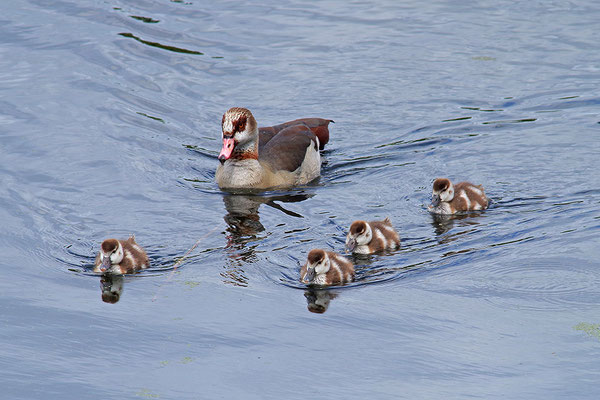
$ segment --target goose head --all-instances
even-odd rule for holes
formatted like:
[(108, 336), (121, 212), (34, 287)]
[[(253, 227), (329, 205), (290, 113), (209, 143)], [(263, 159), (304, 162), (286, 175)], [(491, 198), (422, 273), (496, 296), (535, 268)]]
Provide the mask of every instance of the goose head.
[(222, 122), (222, 132), (223, 146), (219, 155), (218, 160), (222, 163), (231, 158), (257, 158), (258, 140), (258, 130), (256, 121), (251, 112), (245, 108), (235, 107), (230, 109), (223, 115)]

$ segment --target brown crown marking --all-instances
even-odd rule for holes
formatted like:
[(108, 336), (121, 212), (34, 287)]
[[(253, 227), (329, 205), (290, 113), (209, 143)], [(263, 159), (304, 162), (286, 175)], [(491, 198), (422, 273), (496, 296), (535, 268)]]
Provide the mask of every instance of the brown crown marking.
[(247, 121), (247, 117), (245, 115), (241, 115), (239, 118), (233, 121), (233, 129), (234, 133), (237, 132), (241, 132), (245, 130)]
[(354, 222), (353, 222), (350, 228), (350, 233), (354, 235), (361, 234), (365, 232), (367, 223), (364, 221), (356, 221)]
[(223, 116), (222, 121), (222, 126), (228, 117), (232, 119), (232, 131), (223, 131), (224, 136), (234, 136), (236, 132), (242, 132), (248, 127), (250, 131), (256, 128), (256, 122), (252, 114), (248, 109), (239, 107), (233, 107), (228, 110)]
[(433, 190), (437, 192), (440, 192), (446, 190), (450, 185), (450, 180), (446, 178), (438, 178), (434, 181), (433, 186)]
[(307, 259), (310, 264), (315, 264), (321, 262), (325, 257), (325, 251), (321, 249), (314, 249), (309, 252)]
[(247, 116), (252, 114), (249, 109), (242, 107), (231, 107), (227, 112), (227, 113), (238, 114), (243, 114)]
[(116, 239), (107, 239), (102, 242), (101, 248), (104, 253), (109, 253), (115, 251), (118, 247), (118, 240)]

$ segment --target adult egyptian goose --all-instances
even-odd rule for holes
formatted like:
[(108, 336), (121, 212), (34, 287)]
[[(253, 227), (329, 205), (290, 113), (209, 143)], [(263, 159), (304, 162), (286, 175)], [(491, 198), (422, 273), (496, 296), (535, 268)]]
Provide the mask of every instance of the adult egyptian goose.
[(145, 251), (137, 244), (133, 235), (126, 240), (109, 239), (104, 240), (101, 245), (101, 249), (97, 255), (95, 261), (94, 272), (102, 272), (120, 274), (132, 273), (149, 266), (149, 260)]
[(370, 254), (385, 250), (396, 250), (400, 245), (400, 239), (399, 235), (394, 228), (389, 218), (386, 218), (382, 221), (371, 221), (369, 222), (360, 220), (352, 222), (346, 240), (346, 248), (353, 253), (362, 254)]
[(480, 185), (475, 185), (468, 182), (461, 182), (454, 185), (448, 178), (438, 178), (433, 182), (432, 199), (432, 203), (428, 208), (430, 212), (437, 214), (454, 214), (458, 212), (472, 211), (477, 210), (482, 210), (488, 208), (488, 200), (484, 192), (484, 188)]
[(353, 265), (348, 259), (337, 253), (320, 249), (313, 249), (308, 254), (306, 263), (301, 268), (301, 281), (308, 284), (321, 285), (325, 285), (342, 284), (353, 280), (355, 274)]
[(288, 187), (305, 184), (320, 176), (321, 161), (319, 152), (329, 140), (328, 124), (333, 120), (314, 118), (299, 119), (271, 127), (259, 128), (251, 112), (247, 109), (235, 107), (228, 110), (222, 117), (222, 131), (223, 145), (219, 157), (220, 164), (216, 172), (216, 181), (221, 189), (261, 189), (279, 187)]

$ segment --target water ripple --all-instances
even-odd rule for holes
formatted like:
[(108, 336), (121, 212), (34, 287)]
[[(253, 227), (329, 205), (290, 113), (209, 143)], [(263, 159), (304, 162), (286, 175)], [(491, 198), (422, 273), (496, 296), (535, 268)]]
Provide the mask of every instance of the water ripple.
[(518, 259), (511, 265), (495, 265), (485, 270), (486, 276), (485, 282), (477, 280), (482, 286), (469, 287), (474, 292), (484, 296), (491, 303), (501, 308), (525, 309), (542, 311), (569, 310), (579, 310), (597, 307), (600, 303), (600, 279), (596, 272), (600, 265), (583, 260), (548, 258)]

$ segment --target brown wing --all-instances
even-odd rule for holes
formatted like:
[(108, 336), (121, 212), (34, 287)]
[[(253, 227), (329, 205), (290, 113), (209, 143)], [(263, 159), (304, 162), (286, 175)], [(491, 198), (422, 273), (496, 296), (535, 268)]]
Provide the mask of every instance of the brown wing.
[(345, 283), (350, 282), (354, 280), (354, 267), (351, 261), (345, 257), (334, 252), (328, 252), (329, 258), (336, 261), (340, 269), (339, 273), (332, 268), (327, 273), (329, 279), (331, 271), (335, 272), (331, 275), (331, 278), (337, 278), (339, 275), (339, 280), (335, 279), (332, 283)]
[(125, 270), (129, 273), (133, 272), (143, 264), (149, 267), (149, 260), (147, 255), (143, 249), (136, 243), (134, 236), (130, 236), (126, 241), (121, 241), (124, 251), (132, 256), (134, 261), (133, 263), (126, 256), (120, 264), (121, 268)]
[(389, 217), (387, 217), (382, 221), (376, 221), (381, 224), (381, 228), (384, 235), (387, 239), (393, 241), (395, 246), (398, 247), (400, 246), (400, 240), (401, 242), (400, 236), (398, 232), (394, 227)]
[(260, 127), (259, 130), (259, 153), (264, 146), (279, 132), (273, 127)]
[(271, 127), (263, 127), (259, 128), (259, 147), (263, 146), (275, 136), (279, 132), (286, 128), (297, 125), (306, 125), (319, 139), (321, 151), (329, 140), (329, 135), (328, 126), (330, 122), (335, 122), (332, 120), (317, 118), (303, 118), (290, 121)]
[(305, 157), (307, 148), (312, 145), (316, 145), (316, 137), (308, 127), (304, 125), (296, 125), (284, 129), (275, 135), (259, 150), (259, 161), (269, 166), (274, 171), (280, 170), (295, 171), (302, 163)]
[(475, 186), (469, 182), (465, 182), (460, 182), (454, 185), (455, 191), (455, 195), (457, 191), (466, 189), (467, 188), (470, 186)]
[[(469, 188), (476, 187), (482, 190), (484, 189), (479, 185), (474, 185), (469, 182), (461, 182), (454, 185), (455, 189), (455, 196), (451, 203), (457, 211), (468, 211), (473, 209), (473, 203), (477, 202), (482, 197), (478, 195), (474, 198), (474, 193)], [(469, 208), (467, 202), (463, 197), (460, 196), (460, 192), (464, 190), (471, 204)], [(484, 208), (488, 205), (481, 200), (480, 204)]]

